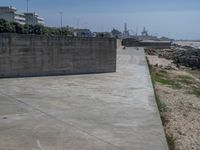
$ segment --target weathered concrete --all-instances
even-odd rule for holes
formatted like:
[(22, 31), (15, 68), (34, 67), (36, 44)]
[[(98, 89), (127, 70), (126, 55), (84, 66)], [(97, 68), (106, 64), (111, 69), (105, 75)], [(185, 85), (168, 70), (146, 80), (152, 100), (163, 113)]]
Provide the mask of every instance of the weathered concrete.
[(136, 39), (132, 38), (126, 38), (128, 39), (123, 39), (122, 44), (123, 46), (130, 47), (142, 47), (147, 48), (162, 49), (166, 49), (171, 48), (172, 42), (170, 41), (162, 41), (146, 40), (140, 41)]
[(50, 37), (34, 35), (8, 34), (0, 34), (0, 77), (15, 77), (32, 76), (55, 75), (78, 74), (95, 73), (116, 72), (116, 40), (109, 38), (79, 38), (75, 37), (55, 36)]
[(127, 50), (118, 50), (117, 73), (87, 75), (47, 77), (31, 78), (5, 79), (0, 79), (0, 150), (76, 150), (168, 150), (157, 107), (155, 101), (150, 76), (142, 48), (138, 51), (128, 47)]

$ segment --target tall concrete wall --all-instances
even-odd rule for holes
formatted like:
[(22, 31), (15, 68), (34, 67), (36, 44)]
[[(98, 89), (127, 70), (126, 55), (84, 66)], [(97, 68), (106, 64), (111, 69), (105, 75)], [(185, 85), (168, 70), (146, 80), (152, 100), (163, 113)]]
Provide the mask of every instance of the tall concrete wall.
[(117, 48), (120, 48), (122, 45), (122, 40), (121, 39), (117, 39)]
[(65, 37), (57, 36), (51, 37), (32, 35), (8, 34), (0, 34), (0, 77), (17, 77), (32, 76), (55, 75), (78, 74), (93, 73), (97, 73), (116, 72), (116, 40), (108, 38), (85, 38)]

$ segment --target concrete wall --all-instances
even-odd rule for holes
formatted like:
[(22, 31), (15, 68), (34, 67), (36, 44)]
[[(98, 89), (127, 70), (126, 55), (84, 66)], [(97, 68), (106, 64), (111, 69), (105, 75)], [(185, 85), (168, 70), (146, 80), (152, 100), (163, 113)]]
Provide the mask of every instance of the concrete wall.
[(122, 44), (123, 46), (130, 47), (141, 47), (148, 48), (163, 49), (170, 49), (171, 47), (171, 43), (172, 45), (171, 41), (154, 41), (150, 40), (144, 41), (140, 41), (133, 38), (126, 38), (128, 39), (123, 39)]
[(59, 36), (49, 37), (33, 35), (7, 34), (0, 34), (0, 77), (17, 77), (32, 76), (55, 75), (78, 74), (93, 73), (97, 73), (116, 72), (116, 40), (108, 38), (85, 38), (63, 37)]
[(117, 48), (120, 48), (122, 45), (122, 40), (121, 39), (117, 39)]

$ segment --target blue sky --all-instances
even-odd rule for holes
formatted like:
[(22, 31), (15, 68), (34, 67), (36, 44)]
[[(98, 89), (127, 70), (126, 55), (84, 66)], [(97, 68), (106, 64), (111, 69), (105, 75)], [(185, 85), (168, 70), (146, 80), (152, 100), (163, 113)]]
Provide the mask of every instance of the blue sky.
[[(38, 12), (41, 16), (45, 18), (46, 25), (51, 26), (60, 26), (60, 17), (59, 12), (62, 11), (63, 13), (63, 24), (77, 27), (89, 28), (95, 31), (107, 31), (116, 28), (120, 30), (123, 30), (124, 23), (127, 22), (128, 26), (132, 33), (136, 32), (137, 28), (139, 33), (144, 26), (148, 29), (149, 33), (153, 35), (164, 36), (169, 36), (173, 38), (184, 39), (200, 39), (200, 0), (30, 0), (30, 11)], [(7, 5), (11, 5), (15, 7), (20, 11), (26, 11), (26, 0), (0, 0), (0, 5), (4, 6)]]

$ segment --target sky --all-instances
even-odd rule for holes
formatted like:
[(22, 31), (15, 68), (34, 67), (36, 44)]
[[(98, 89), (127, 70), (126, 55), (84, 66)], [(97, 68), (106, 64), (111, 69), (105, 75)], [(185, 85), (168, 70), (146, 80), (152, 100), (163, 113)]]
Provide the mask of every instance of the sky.
[[(180, 39), (200, 39), (200, 0), (29, 0), (29, 11), (39, 13), (40, 16), (44, 18), (47, 26), (60, 26), (60, 13), (58, 12), (63, 12), (63, 25), (68, 25), (81, 28), (88, 28), (94, 31), (109, 31), (113, 28), (123, 31), (125, 21), (128, 25), (128, 28), (131, 34), (140, 33), (145, 26), (149, 33), (150, 34), (160, 36), (167, 36), (171, 38)], [(7, 6), (11, 5), (15, 7), (22, 12), (26, 11), (26, 0), (0, 0), (0, 6)]]

